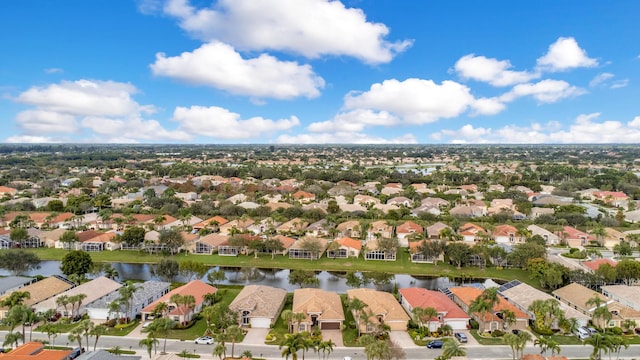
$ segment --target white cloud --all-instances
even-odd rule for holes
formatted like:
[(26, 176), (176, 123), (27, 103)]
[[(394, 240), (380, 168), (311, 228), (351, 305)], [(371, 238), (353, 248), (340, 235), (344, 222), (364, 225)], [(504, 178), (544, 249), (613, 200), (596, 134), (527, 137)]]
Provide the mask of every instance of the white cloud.
[(27, 110), (19, 112), (16, 116), (15, 120), (17, 125), (27, 134), (50, 133), (73, 133), (77, 131), (77, 125), (75, 116), (57, 112), (35, 109), (37, 110)]
[(554, 80), (548, 79), (532, 84), (518, 84), (510, 91), (499, 97), (499, 100), (503, 102), (510, 102), (518, 98), (526, 96), (531, 96), (541, 103), (552, 103), (565, 98), (576, 97), (587, 92), (583, 89), (573, 86), (566, 82), (561, 80)]
[(406, 134), (399, 137), (387, 139), (377, 136), (362, 133), (346, 131), (348, 132), (334, 132), (306, 134), (292, 135), (282, 135), (277, 138), (277, 143), (286, 144), (414, 144), (418, 142), (413, 134)]
[(610, 85), (610, 89), (614, 89), (623, 88), (629, 85), (629, 79), (622, 79), (620, 80), (615, 81)]
[(60, 143), (65, 141), (44, 136), (39, 136), (19, 135), (15, 135), (17, 136), (12, 136), (5, 139), (5, 143)]
[(431, 123), (443, 118), (451, 118), (459, 115), (465, 111), (475, 100), (467, 87), (456, 82), (448, 80), (439, 85), (430, 80), (412, 78), (404, 81), (399, 81), (395, 79), (386, 80), (382, 83), (373, 84), (367, 92), (352, 92), (346, 95), (344, 105), (345, 109), (367, 109), (388, 112), (402, 118), (404, 122), (415, 124)]
[(392, 42), (384, 40), (390, 31), (384, 24), (368, 22), (363, 10), (345, 7), (340, 1), (324, 0), (221, 0), (211, 7), (198, 9), (190, 4), (188, 0), (168, 0), (164, 8), (165, 13), (178, 18), (180, 26), (197, 38), (207, 41), (217, 40), (231, 44), (242, 51), (269, 50), (284, 51), (302, 55), (309, 58), (317, 58), (323, 55), (349, 56), (357, 58), (367, 63), (387, 63), (397, 54), (411, 46), (412, 41), (407, 40)]
[(385, 111), (379, 111), (377, 112), (365, 109), (358, 109), (351, 111), (337, 114), (333, 119), (327, 121), (311, 123), (308, 127), (308, 130), (312, 132), (344, 132), (348, 131), (357, 132), (361, 131), (367, 126), (390, 126), (401, 122), (398, 118)]
[(156, 62), (150, 66), (155, 75), (171, 77), (191, 84), (215, 87), (236, 94), (265, 98), (288, 99), (303, 96), (311, 98), (321, 95), (319, 89), (324, 88), (324, 80), (315, 74), (310, 65), (300, 65), (296, 62), (286, 61), (279, 61), (275, 57), (264, 54), (252, 59), (245, 59), (229, 45), (218, 42), (214, 42), (203, 45), (192, 52), (185, 52), (175, 57), (166, 57), (163, 53), (156, 54)]
[(501, 101), (497, 98), (479, 98), (474, 101), (471, 105), (473, 109), (473, 115), (494, 115), (499, 113), (506, 109), (506, 105)]
[(458, 130), (442, 130), (431, 135), (432, 139), (452, 143), (509, 143), (513, 144), (546, 143), (570, 144), (577, 143), (637, 143), (637, 139), (640, 138), (640, 115), (626, 123), (620, 121), (610, 120), (598, 122), (600, 113), (578, 115), (573, 124), (569, 125), (567, 129), (563, 129), (558, 122), (552, 121), (545, 124), (536, 123), (526, 126), (509, 125), (496, 129), (480, 127), (477, 128), (470, 124), (465, 125)]
[(589, 86), (591, 87), (595, 87), (604, 83), (615, 76), (614, 74), (604, 72), (606, 73), (601, 73), (597, 75), (589, 82)]
[(511, 71), (512, 65), (508, 60), (499, 60), (492, 58), (487, 58), (483, 56), (477, 56), (470, 54), (459, 59), (455, 65), (455, 70), (459, 76), (465, 79), (470, 79), (478, 81), (486, 82), (494, 86), (508, 86), (529, 81), (536, 78), (540, 77), (540, 73), (533, 73), (525, 71)]
[[(97, 117), (86, 117), (82, 119), (81, 124), (83, 127), (89, 129), (103, 138), (112, 139), (107, 142), (120, 142), (126, 143), (135, 142), (135, 140), (149, 140), (162, 141), (166, 140), (175, 141), (184, 141), (193, 139), (193, 135), (180, 130), (174, 131), (166, 130), (157, 120), (146, 120), (136, 116), (132, 116), (125, 119), (117, 119)], [(117, 139), (123, 139), (119, 141)]]
[(297, 117), (293, 116), (288, 119), (272, 120), (259, 117), (254, 117), (247, 119), (240, 119), (240, 115), (223, 108), (213, 106), (209, 107), (193, 106), (189, 108), (183, 107), (178, 107), (174, 110), (173, 120), (179, 123), (179, 130), (192, 134), (220, 139), (255, 139), (267, 133), (289, 130), (300, 123)]
[(75, 81), (63, 81), (58, 84), (52, 84), (45, 87), (33, 87), (22, 93), (17, 97), (16, 101), (22, 103), (35, 106), (40, 109), (74, 115), (87, 116), (120, 116), (140, 111), (151, 112), (153, 107), (139, 105), (130, 96), (138, 91), (132, 84), (109, 81), (83, 80)]
[(584, 49), (580, 48), (576, 40), (571, 37), (560, 37), (556, 42), (550, 45), (547, 53), (543, 56), (537, 59), (537, 64), (539, 69), (553, 72), (569, 70), (574, 68), (587, 67), (593, 67), (598, 66), (598, 60), (589, 57)]

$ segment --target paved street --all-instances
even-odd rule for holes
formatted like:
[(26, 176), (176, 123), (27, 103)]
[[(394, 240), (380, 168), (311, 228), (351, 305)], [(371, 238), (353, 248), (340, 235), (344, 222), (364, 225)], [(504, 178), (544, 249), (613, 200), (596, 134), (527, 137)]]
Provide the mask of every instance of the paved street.
[[(466, 347), (469, 359), (512, 359), (511, 350), (508, 346), (486, 346), (467, 344)], [(213, 345), (197, 345), (190, 341), (167, 340), (166, 351), (170, 353), (178, 353), (184, 350), (201, 355), (202, 359), (213, 359), (212, 353)], [(105, 336), (100, 338), (98, 348), (111, 348), (119, 345), (122, 349), (136, 351), (140, 355), (147, 359), (146, 351), (139, 347), (138, 343), (140, 339), (132, 336), (122, 337)], [(235, 344), (235, 355), (237, 356), (246, 350), (250, 351), (254, 356), (269, 359), (282, 359), (280, 349), (276, 346), (248, 344)], [(405, 344), (406, 360), (433, 359), (441, 354), (441, 350), (431, 349)], [(329, 357), (331, 359), (341, 359), (346, 356), (350, 356), (353, 360), (365, 360), (366, 357), (362, 348), (336, 347)], [(589, 346), (574, 345), (570, 346), (562, 346), (561, 354), (571, 359), (580, 358), (588, 358), (592, 348)], [(640, 345), (633, 345), (621, 353), (621, 359), (628, 359), (637, 358), (640, 353)], [(57, 345), (69, 345), (66, 335), (62, 333), (56, 341)], [(524, 352), (531, 353), (538, 353), (539, 349), (530, 344)], [(46, 339), (46, 334), (33, 332), (33, 339)], [(7, 332), (3, 330), (0, 334), (0, 341), (4, 341), (4, 336)], [(158, 351), (162, 350), (164, 340), (160, 340)], [(231, 345), (228, 345), (227, 355), (230, 355)], [(308, 357), (312, 360), (317, 355), (313, 354)]]

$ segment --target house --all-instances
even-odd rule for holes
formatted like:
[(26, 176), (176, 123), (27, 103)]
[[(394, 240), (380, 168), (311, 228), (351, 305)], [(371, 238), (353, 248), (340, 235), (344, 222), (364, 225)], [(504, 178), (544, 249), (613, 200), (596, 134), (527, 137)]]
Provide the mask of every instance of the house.
[(428, 197), (421, 200), (421, 205), (430, 206), (435, 206), (442, 209), (447, 207), (450, 206), (450, 202), (446, 200), (436, 197)]
[(367, 230), (367, 239), (371, 239), (379, 237), (388, 238), (393, 237), (393, 226), (389, 224), (384, 220), (378, 220), (380, 221), (375, 221), (370, 224)]
[(302, 219), (298, 218), (294, 218), (282, 224), (275, 229), (280, 234), (288, 235), (289, 234), (297, 234), (302, 233), (306, 229), (309, 224), (308, 222)]
[[(412, 314), (414, 308), (425, 308), (430, 307), (436, 309), (438, 314), (435, 318), (431, 319), (429, 326), (431, 332), (435, 331), (443, 325), (450, 325), (453, 331), (462, 330), (466, 330), (469, 323), (470, 317), (448, 297), (444, 293), (437, 291), (413, 287), (415, 288), (403, 288), (399, 290), (399, 297), (400, 303), (408, 314)], [(419, 322), (418, 318), (413, 320)]]
[[(530, 305), (537, 300), (545, 301), (550, 299), (554, 299), (552, 296), (529, 285), (521, 282), (516, 279), (501, 286), (498, 291), (502, 296), (521, 310), (528, 314), (533, 319), (535, 319), (535, 314), (529, 310)], [(578, 326), (587, 326), (591, 317), (582, 313), (564, 303), (558, 301), (559, 308), (567, 319), (573, 318), (576, 319)], [(557, 323), (552, 325), (557, 327)]]
[(240, 234), (234, 235), (230, 238), (239, 242), (233, 244), (229, 244), (229, 241), (218, 246), (218, 255), (223, 256), (237, 256), (241, 254), (247, 255), (254, 251), (247, 246), (253, 241), (260, 241), (262, 238), (258, 236), (242, 233), (244, 234)]
[(19, 290), (24, 287), (37, 281), (37, 279), (29, 277), (19, 276), (9, 276), (5, 277), (2, 277), (0, 283), (0, 296)]
[(336, 227), (337, 230), (342, 237), (361, 238), (362, 234), (362, 227), (359, 221), (353, 220), (349, 221), (346, 221), (339, 224)]
[(287, 292), (285, 290), (268, 286), (258, 285), (246, 285), (229, 305), (229, 309), (237, 313), (240, 326), (249, 326), (252, 328), (258, 328), (269, 329), (276, 321), (285, 303)]
[(421, 237), (424, 237), (424, 228), (420, 225), (412, 221), (407, 221), (401, 224), (396, 227), (396, 233), (400, 246), (408, 247), (410, 238), (415, 234)]
[(219, 226), (219, 230), (220, 234), (225, 235), (230, 235), (234, 233), (238, 233), (248, 231), (249, 226), (251, 226), (255, 221), (251, 219), (237, 219), (228, 222), (223, 225)]
[(431, 215), (438, 216), (442, 214), (442, 212), (440, 208), (436, 206), (424, 205), (419, 205), (419, 206), (411, 210), (411, 214), (415, 217), (419, 217), (426, 213)]
[(381, 189), (381, 193), (388, 196), (394, 195), (403, 192), (402, 185), (401, 183), (388, 183)]
[(518, 234), (518, 230), (513, 226), (506, 224), (494, 226), (496, 227), (492, 232), (492, 236), (495, 242), (499, 244), (507, 244), (512, 245), (524, 243), (526, 241), (526, 237)]
[[(606, 296), (577, 283), (572, 283), (553, 292), (553, 295), (559, 300), (590, 316), (591, 314), (593, 323), (600, 328), (613, 327), (622, 327), (622, 324), (626, 319), (640, 322), (640, 311), (636, 310), (617, 301), (607, 298)], [(593, 304), (589, 303), (589, 300), (596, 297), (600, 298), (602, 304), (599, 306), (606, 306), (609, 311), (611, 318), (607, 324), (602, 318), (597, 318), (593, 316), (597, 307)]]
[(215, 233), (211, 233), (196, 240), (192, 252), (195, 254), (205, 254), (209, 255), (214, 253), (218, 251), (218, 247), (222, 245), (226, 245), (228, 240), (228, 236)]
[(447, 228), (452, 230), (451, 227), (441, 222), (437, 222), (432, 225), (427, 227), (426, 230), (426, 237), (430, 239), (440, 239), (442, 231)]
[(449, 210), (449, 214), (452, 215), (466, 217), (479, 217), (487, 215), (487, 210), (486, 206), (484, 207), (473, 205), (459, 205)]
[(514, 212), (517, 210), (515, 204), (513, 203), (513, 199), (507, 198), (509, 199), (493, 199), (490, 204), (489, 208), (487, 210), (487, 214), (490, 215), (498, 214), (505, 211), (510, 212)]
[(608, 227), (603, 230), (605, 230), (605, 234), (601, 241), (603, 242), (603, 246), (612, 251), (615, 246), (620, 244), (621, 241), (624, 241), (625, 237), (623, 233), (617, 230)]
[(594, 297), (598, 297), (603, 304), (607, 304), (614, 301), (605, 296), (580, 284), (574, 282), (552, 292), (552, 294), (555, 298), (586, 315), (591, 315), (595, 308), (593, 305), (587, 305), (587, 302)]
[(292, 194), (292, 197), (302, 203), (307, 204), (313, 202), (316, 198), (315, 194), (308, 192), (300, 190)]
[[(492, 315), (491, 313), (486, 313), (482, 320), (479, 313), (475, 313), (469, 314), (472, 318), (480, 323), (481, 329), (478, 331), (486, 332), (490, 332), (494, 330), (518, 329), (522, 330), (527, 329), (529, 317), (526, 313), (518, 308), (500, 295), (498, 297), (498, 303), (494, 306)], [(455, 287), (447, 289), (452, 295), (452, 300), (466, 312), (470, 313), (469, 309), (471, 304), (484, 290), (474, 287)], [(509, 325), (503, 321), (501, 315), (503, 310), (509, 310), (515, 314), (515, 322)]]
[(399, 206), (392, 204), (377, 204), (373, 206), (373, 209), (376, 209), (380, 211), (384, 214), (388, 214), (391, 211), (397, 211), (401, 208)]
[(220, 216), (215, 216), (194, 224), (192, 228), (197, 231), (199, 231), (205, 228), (209, 228), (213, 230), (214, 232), (219, 231), (219, 226), (223, 225), (229, 222), (228, 220)]
[(327, 255), (325, 255), (329, 258), (340, 258), (359, 257), (362, 247), (362, 241), (346, 237), (334, 241), (328, 246)]
[(315, 288), (303, 288), (294, 290), (292, 309), (293, 313), (301, 313), (305, 314), (305, 319), (296, 323), (297, 327), (294, 331), (313, 331), (313, 329), (326, 330), (341, 330), (345, 320), (345, 316), (340, 296), (334, 292), (330, 292)]
[(588, 245), (592, 241), (596, 241), (595, 237), (588, 234), (579, 230), (569, 226), (564, 226), (562, 231), (559, 237), (570, 247), (576, 247), (574, 248), (582, 247)]
[(5, 360), (68, 360), (72, 350), (57, 350), (45, 349), (45, 345), (40, 342), (27, 342), (6, 353), (0, 353), (0, 359)]
[(555, 212), (554, 208), (533, 207), (530, 212), (530, 217), (533, 221), (534, 220), (543, 215), (548, 215), (553, 216)]
[(375, 197), (368, 195), (359, 194), (354, 196), (353, 204), (356, 204), (367, 207), (368, 206), (373, 206), (381, 203), (379, 199)]
[(14, 188), (5, 186), (0, 186), (0, 198), (7, 196), (11, 198), (13, 198), (18, 192), (18, 190)]
[(434, 263), (435, 260), (442, 261), (444, 260), (444, 252), (441, 252), (438, 256), (434, 257), (426, 257), (420, 250), (420, 248), (430, 242), (430, 240), (424, 240), (420, 241), (416, 241), (409, 243), (409, 250), (411, 258), (411, 262), (416, 263)]
[(598, 268), (603, 264), (607, 264), (613, 267), (617, 266), (617, 262), (611, 259), (607, 258), (601, 258), (599, 259), (584, 261), (581, 262), (581, 265), (586, 268), (586, 270), (590, 272), (595, 273)]
[(616, 191), (598, 191), (593, 193), (594, 199), (599, 200), (603, 202), (608, 205), (615, 207), (625, 207), (629, 198), (624, 192)]
[[(30, 307), (45, 300), (71, 288), (76, 285), (71, 282), (61, 277), (52, 276), (54, 277), (49, 277), (22, 287), (17, 290), (24, 292), (29, 292), (30, 296), (29, 298), (23, 300), (23, 304)], [(8, 307), (0, 307), (0, 320), (8, 316)], [(0, 296), (0, 302), (10, 295), (9, 291), (2, 296)]]
[(545, 239), (547, 245), (556, 245), (560, 243), (560, 238), (555, 234), (537, 225), (530, 225), (526, 228), (530, 231), (532, 236), (538, 235)]
[(640, 312), (640, 286), (618, 285), (607, 285), (601, 287), (602, 293), (606, 296), (624, 305), (632, 308)]
[(99, 234), (99, 235), (86, 240), (81, 243), (81, 249), (85, 251), (99, 251), (108, 250), (112, 251), (120, 248), (120, 243), (116, 241), (118, 234), (112, 231), (111, 232), (103, 233)]
[(315, 222), (309, 225), (306, 229), (306, 233), (313, 236), (320, 237), (325, 237), (329, 236), (329, 227), (328, 223), (326, 219), (322, 219), (320, 220)]
[(463, 241), (467, 243), (474, 243), (483, 240), (484, 237), (487, 236), (487, 231), (483, 228), (478, 225), (471, 223), (467, 223), (463, 225), (458, 229), (458, 234), (462, 237)]
[(394, 197), (387, 200), (387, 204), (390, 205), (403, 206), (407, 208), (411, 208), (413, 203), (414, 202), (410, 199), (406, 197), (402, 196), (397, 196), (399, 197)]
[(349, 300), (356, 298), (363, 302), (365, 306), (362, 313), (367, 314), (368, 320), (354, 313), (354, 318), (361, 317), (357, 325), (360, 329), (361, 333), (368, 333), (375, 332), (377, 328), (383, 325), (388, 326), (391, 331), (406, 331), (407, 323), (410, 319), (404, 309), (396, 299), (393, 294), (366, 288), (347, 290), (347, 296)]
[[(179, 323), (187, 323), (193, 318), (194, 314), (199, 313), (206, 304), (205, 295), (210, 294), (215, 294), (218, 289), (199, 280), (194, 280), (184, 285), (174, 289), (145, 307), (141, 311), (143, 321), (148, 319), (154, 312), (158, 304), (162, 302), (168, 304), (168, 311), (166, 316)], [(195, 303), (192, 308), (187, 308), (183, 305), (174, 303), (170, 300), (173, 295), (185, 296), (190, 295), (194, 297)]]
[(125, 318), (134, 319), (141, 314), (142, 309), (169, 292), (171, 284), (167, 282), (155, 281), (150, 280), (139, 284), (135, 284), (137, 289), (133, 294), (130, 307), (127, 313), (127, 307), (123, 304), (120, 305), (120, 312), (112, 313), (109, 308), (111, 303), (120, 299), (120, 292), (113, 292), (106, 296), (87, 304), (86, 307), (87, 313), (90, 319), (101, 320), (106, 320), (120, 318)]
[(84, 314), (86, 311), (86, 305), (96, 300), (106, 296), (122, 287), (123, 284), (102, 276), (69, 289), (34, 305), (33, 308), (35, 312), (44, 312), (48, 310), (53, 309), (61, 312), (63, 316), (70, 316), (71, 314), (67, 308), (61, 309), (56, 300), (61, 296), (71, 297), (81, 294), (87, 295), (82, 301), (82, 305), (78, 311), (79, 314)]
[(378, 245), (379, 239), (372, 239), (366, 243), (366, 246), (364, 252), (364, 259), (367, 260), (395, 261), (397, 252), (395, 249), (390, 252), (380, 249), (379, 249)]
[[(288, 254), (290, 259), (303, 259), (316, 260), (320, 258), (323, 254), (327, 248), (328, 243), (326, 239), (314, 237), (305, 236), (294, 243), (290, 246)], [(318, 244), (319, 251), (315, 251), (308, 249), (306, 243), (310, 241), (319, 243)]]

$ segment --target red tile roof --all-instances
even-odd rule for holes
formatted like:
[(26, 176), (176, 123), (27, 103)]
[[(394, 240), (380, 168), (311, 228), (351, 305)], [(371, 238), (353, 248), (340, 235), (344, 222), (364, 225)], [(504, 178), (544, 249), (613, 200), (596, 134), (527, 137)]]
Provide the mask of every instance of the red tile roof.
[[(456, 287), (448, 289), (465, 304), (469, 305), (481, 294), (483, 290), (473, 287)], [(528, 315), (511, 303), (499, 295), (499, 302), (494, 308), (494, 312), (499, 312), (506, 309), (512, 311), (515, 315), (517, 319), (527, 319), (530, 317)], [(491, 314), (486, 314), (486, 320), (491, 320)]]
[(359, 250), (361, 250), (362, 246), (362, 242), (348, 237), (347, 237), (336, 240), (336, 242), (343, 246)]
[(404, 288), (399, 290), (400, 293), (405, 300), (410, 304), (412, 308), (420, 307), (422, 308), (431, 307), (436, 309), (440, 313), (445, 312), (444, 319), (469, 319), (470, 317), (450, 299), (443, 293), (439, 291), (429, 290), (422, 288)]
[[(204, 301), (203, 297), (205, 294), (214, 293), (218, 290), (214, 287), (205, 283), (200, 280), (194, 280), (186, 284), (171, 291), (149, 305), (142, 310), (143, 313), (148, 313), (153, 311), (160, 302), (170, 303), (171, 296), (175, 294), (186, 295), (194, 295), (196, 302), (196, 307)], [(173, 315), (177, 315), (181, 314), (181, 307), (176, 307), (173, 311), (168, 314)]]
[(396, 233), (400, 234), (417, 233), (422, 233), (424, 228), (420, 225), (414, 222), (410, 221), (406, 221), (406, 222), (402, 224), (397, 226), (396, 231)]
[(588, 261), (586, 261), (582, 262), (583, 265), (592, 270), (595, 271), (602, 265), (604, 264), (608, 264), (614, 267), (617, 265), (617, 262), (613, 260), (606, 258), (601, 258), (603, 259), (599, 259)]
[(5, 360), (65, 360), (71, 352), (71, 350), (56, 350), (44, 349), (44, 344), (37, 342), (29, 342), (7, 353), (0, 353), (0, 359)]

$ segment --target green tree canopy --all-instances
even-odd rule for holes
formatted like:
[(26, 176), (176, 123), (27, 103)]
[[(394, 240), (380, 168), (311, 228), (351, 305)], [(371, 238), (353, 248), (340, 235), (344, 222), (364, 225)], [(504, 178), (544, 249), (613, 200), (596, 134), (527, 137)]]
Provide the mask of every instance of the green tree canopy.
[(0, 252), (0, 268), (9, 271), (15, 275), (22, 274), (33, 269), (38, 268), (41, 260), (35, 253), (21, 249), (8, 249)]
[(72, 250), (66, 254), (62, 259), (60, 268), (63, 273), (68, 276), (74, 274), (80, 277), (84, 277), (93, 267), (93, 261), (89, 253), (79, 250)]

